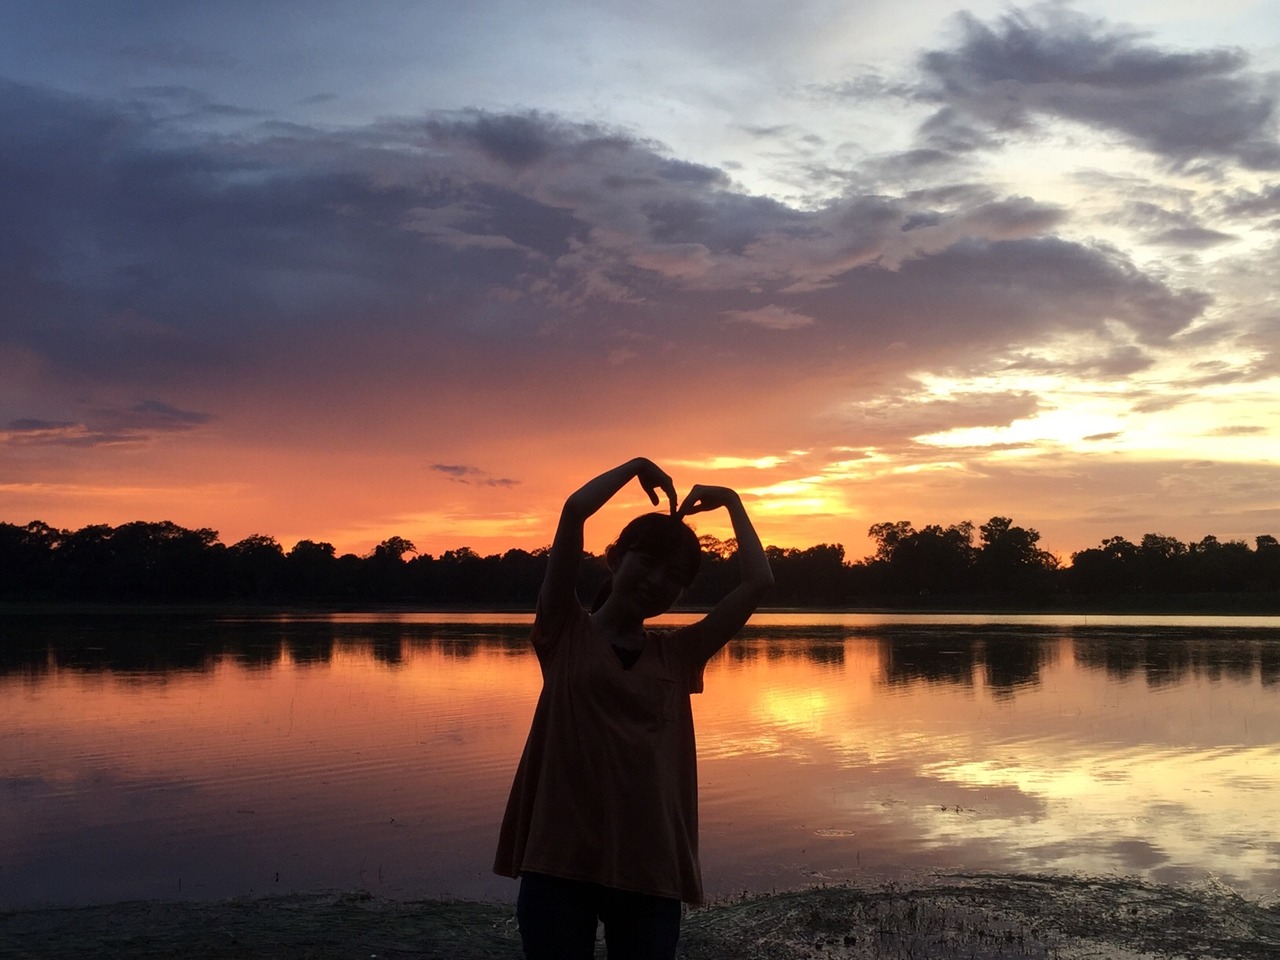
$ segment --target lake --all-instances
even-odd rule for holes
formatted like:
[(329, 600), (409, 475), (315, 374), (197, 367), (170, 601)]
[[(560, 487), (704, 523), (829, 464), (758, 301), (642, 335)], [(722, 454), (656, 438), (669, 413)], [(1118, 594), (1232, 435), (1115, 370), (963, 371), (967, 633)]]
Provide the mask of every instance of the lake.
[[(936, 869), (1121, 874), (1182, 883), (1215, 878), (1250, 898), (1275, 897), (1280, 878), (1280, 618), (761, 613), (706, 669), (706, 693), (696, 696), (704, 877), (710, 897)], [(115, 614), (0, 616), (0, 908), (155, 898), (195, 899), (360, 888), (385, 896), (513, 900), (516, 883), (489, 873), (496, 831), (540, 685), (537, 663), (526, 645), (526, 614), (402, 614), (226, 617)]]

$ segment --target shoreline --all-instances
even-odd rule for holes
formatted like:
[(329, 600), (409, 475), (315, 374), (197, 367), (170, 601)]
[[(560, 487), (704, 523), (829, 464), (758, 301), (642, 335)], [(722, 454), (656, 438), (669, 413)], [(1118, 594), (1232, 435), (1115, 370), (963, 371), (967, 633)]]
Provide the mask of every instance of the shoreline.
[[(1257, 598), (1241, 594), (1151, 598), (1077, 598), (1049, 603), (1017, 603), (965, 602), (963, 598), (939, 598), (933, 603), (873, 603), (851, 606), (760, 606), (756, 614), (867, 615), (982, 615), (1131, 616), (1135, 617), (1174, 616), (1280, 617), (1280, 598), (1268, 596)], [(193, 602), (12, 600), (0, 599), (0, 616), (83, 616), (112, 615), (198, 617), (240, 617), (415, 614), (449, 615), (500, 614), (533, 614), (533, 604), (443, 604), (368, 603), (358, 604), (278, 602)], [(708, 606), (675, 607), (670, 612), (678, 614), (706, 613)]]
[[(1227, 960), (1262, 960), (1280, 955), (1280, 904), (1249, 901), (1219, 882), (1177, 887), (1118, 877), (947, 873), (879, 884), (829, 886), (722, 901), (686, 911), (678, 957), (684, 960), (795, 960), (820, 956), (856, 960), (875, 958), (1012, 958), (1146, 960), (1191, 956)], [(490, 960), (521, 957), (513, 905), (459, 901), (404, 901), (383, 899), (359, 891), (201, 902), (141, 901), (84, 907), (56, 907), (0, 912), (0, 960), (127, 957), (208, 960), (260, 957), (306, 960), (331, 957), (436, 958), (443, 960)]]

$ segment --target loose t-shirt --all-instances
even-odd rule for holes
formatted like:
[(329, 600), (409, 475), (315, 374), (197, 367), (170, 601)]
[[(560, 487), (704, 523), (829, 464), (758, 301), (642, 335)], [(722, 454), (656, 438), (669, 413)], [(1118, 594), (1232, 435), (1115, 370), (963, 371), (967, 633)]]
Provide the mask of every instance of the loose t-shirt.
[(494, 870), (512, 878), (529, 871), (596, 883), (614, 888), (702, 903), (702, 890), (698, 846), (696, 750), (689, 694), (701, 691), (703, 662), (692, 652), (694, 627), (645, 632), (642, 653), (630, 668), (624, 667), (607, 639), (593, 627), (589, 614), (575, 607), (554, 624), (537, 614), (531, 637), (542, 670), (543, 686), (503, 819)]

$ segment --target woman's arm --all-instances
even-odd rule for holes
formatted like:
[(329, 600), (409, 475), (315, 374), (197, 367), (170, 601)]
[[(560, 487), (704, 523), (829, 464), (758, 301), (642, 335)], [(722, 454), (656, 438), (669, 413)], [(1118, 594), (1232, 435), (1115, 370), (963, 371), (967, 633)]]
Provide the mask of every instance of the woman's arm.
[(582, 555), (584, 541), (583, 530), (586, 520), (597, 512), (620, 490), (635, 477), (639, 480), (654, 506), (659, 503), (659, 490), (667, 496), (673, 515), (676, 508), (676, 494), (671, 478), (647, 458), (635, 458), (592, 479), (569, 496), (563, 506), (549, 555), (547, 568), (539, 594), (539, 608), (544, 616), (556, 617), (578, 602), (575, 591), (578, 569)]
[(737, 543), (736, 557), (740, 566), (741, 583), (719, 602), (694, 628), (695, 655), (703, 661), (708, 660), (742, 628), (774, 583), (774, 578), (764, 549), (738, 494), (731, 488), (695, 485), (679, 508), (679, 515), (683, 516), (724, 507), (728, 511)]

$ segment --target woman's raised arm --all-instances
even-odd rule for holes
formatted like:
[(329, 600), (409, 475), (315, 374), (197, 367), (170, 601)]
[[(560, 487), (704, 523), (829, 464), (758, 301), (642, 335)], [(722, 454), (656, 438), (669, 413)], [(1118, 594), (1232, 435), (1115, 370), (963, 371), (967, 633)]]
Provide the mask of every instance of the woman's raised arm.
[(676, 511), (676, 494), (671, 478), (649, 459), (638, 457), (605, 472), (589, 481), (569, 496), (563, 506), (549, 554), (547, 570), (539, 593), (539, 607), (543, 615), (553, 617), (569, 609), (568, 605), (577, 603), (575, 589), (584, 543), (583, 531), (586, 520), (597, 512), (620, 490), (634, 478), (638, 479), (653, 504), (659, 504), (659, 492), (667, 496), (672, 514)]
[(694, 485), (679, 508), (678, 514), (682, 517), (723, 507), (728, 511), (737, 544), (736, 556), (740, 567), (741, 582), (712, 609), (695, 627), (696, 656), (704, 661), (709, 659), (742, 628), (773, 585), (774, 579), (765, 551), (738, 494), (732, 489), (725, 487)]

